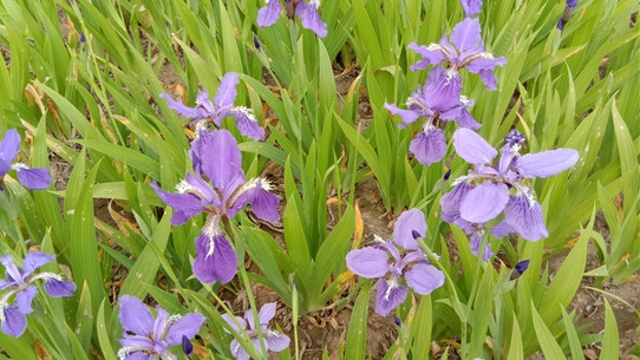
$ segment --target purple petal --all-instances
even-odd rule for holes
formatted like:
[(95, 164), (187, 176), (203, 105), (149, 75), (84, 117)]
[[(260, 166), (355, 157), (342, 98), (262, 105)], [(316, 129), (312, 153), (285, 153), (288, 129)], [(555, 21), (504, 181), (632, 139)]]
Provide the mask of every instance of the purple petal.
[(200, 281), (207, 284), (213, 284), (219, 281), (223, 284), (225, 284), (232, 280), (237, 271), (238, 261), (236, 253), (223, 234), (212, 237), (203, 234), (196, 239), (197, 256), (193, 265), (193, 272)]
[(124, 360), (153, 360), (157, 357), (153, 354), (149, 354), (144, 352), (138, 351), (136, 351), (125, 356)]
[(276, 222), (280, 220), (280, 215), (278, 212), (278, 206), (280, 201), (277, 195), (268, 192), (269, 186), (264, 179), (261, 179), (259, 184), (257, 186), (255, 196), (252, 202), (252, 211), (261, 219), (271, 222)]
[(429, 165), (441, 161), (446, 153), (447, 146), (444, 135), (438, 127), (434, 129), (431, 129), (427, 132), (421, 132), (417, 134), (415, 138), (411, 141), (409, 149), (415, 156), (421, 164)]
[(415, 235), (419, 235), (419, 237), (424, 238), (427, 233), (427, 225), (425, 219), (424, 213), (418, 209), (412, 209), (405, 212), (400, 215), (395, 224), (394, 233), (394, 242), (400, 246), (407, 250), (415, 250), (420, 248), (416, 240)]
[(473, 130), (480, 128), (481, 126), (473, 117), (468, 110), (468, 106), (469, 107), (473, 105), (473, 100), (468, 100), (465, 104), (462, 101), (460, 105), (455, 107), (448, 111), (440, 113), (440, 118), (444, 120), (456, 120), (456, 123), (461, 127)]
[(444, 112), (460, 104), (460, 99), (462, 87), (462, 80), (459, 74), (456, 72), (445, 71), (443, 67), (439, 65), (429, 70), (429, 78), (424, 87), (424, 93), (429, 95), (426, 99), (426, 106), (430, 108), (431, 110)]
[(408, 285), (417, 293), (421, 295), (427, 295), (444, 284), (445, 277), (442, 271), (431, 265), (425, 262), (420, 262), (416, 264), (409, 270), (405, 274), (405, 279)]
[(4, 308), (4, 320), (1, 325), (2, 331), (7, 334), (14, 337), (18, 338), (23, 334), (26, 329), (27, 322), (26, 315), (21, 312), (20, 311), (17, 306), (8, 306)]
[(234, 316), (235, 319), (239, 322), (242, 329), (239, 328), (233, 320), (232, 316), (228, 314), (223, 314), (222, 317), (233, 329), (233, 330), (239, 334), (241, 334), (243, 329), (246, 329), (247, 325), (247, 323), (243, 318), (238, 316)]
[(498, 154), (497, 150), (490, 145), (486, 140), (476, 133), (469, 129), (461, 128), (456, 131), (453, 136), (455, 149), (459, 156), (469, 163), (475, 165), (490, 164), (497, 155)]
[(289, 347), (290, 342), (290, 338), (286, 335), (280, 333), (270, 332), (266, 337), (267, 347), (269, 351), (279, 352), (283, 351)]
[(11, 164), (15, 159), (19, 153), (20, 141), (20, 136), (16, 129), (10, 129), (6, 131), (6, 132), (4, 137), (0, 143), (0, 177), (2, 177), (11, 170)]
[(206, 131), (201, 132), (199, 144), (192, 144), (193, 156), (196, 156), (201, 164), (201, 170), (211, 181), (216, 189), (222, 190), (238, 176), (243, 175), (241, 154), (234, 136), (228, 131), (223, 129), (214, 132)]
[(390, 104), (385, 103), (384, 106), (391, 114), (396, 115), (401, 117), (403, 123), (399, 125), (399, 128), (405, 128), (407, 125), (412, 123), (422, 116), (421, 112), (413, 110), (406, 110), (398, 108), (396, 105)]
[(159, 341), (165, 340), (159, 338), (165, 332), (167, 325), (167, 319), (169, 318), (170, 314), (164, 309), (159, 305), (156, 305), (156, 317), (154, 325), (153, 332), (154, 336), (157, 337)]
[(12, 282), (7, 282), (6, 280), (2, 279), (0, 279), (0, 290), (3, 290), (8, 287), (14, 285)]
[(530, 241), (538, 241), (539, 239), (548, 237), (548, 232), (542, 216), (541, 206), (535, 201), (531, 207), (525, 196), (511, 196), (504, 209), (505, 217), (505, 222), (516, 232), (523, 238)]
[(236, 360), (250, 360), (250, 356), (249, 355), (240, 344), (237, 340), (234, 339), (230, 344), (230, 348), (232, 356), (236, 358)]
[(267, 326), (269, 322), (275, 315), (277, 305), (276, 301), (271, 303), (267, 303), (263, 305), (259, 312), (258, 317), (261, 325), (263, 326)]
[(65, 281), (54, 279), (47, 279), (45, 282), (45, 290), (50, 296), (55, 298), (60, 297), (67, 297), (72, 295), (76, 290), (76, 283), (69, 281)]
[(217, 93), (214, 99), (214, 102), (219, 109), (225, 110), (233, 107), (237, 94), (236, 87), (239, 82), (237, 73), (233, 72), (227, 72), (223, 77), (217, 90)]
[(29, 314), (33, 311), (31, 305), (33, 300), (38, 293), (38, 290), (36, 286), (29, 286), (21, 291), (16, 295), (16, 302), (18, 306), (19, 311), (24, 314)]
[(528, 178), (538, 177), (543, 178), (557, 174), (570, 168), (576, 163), (579, 157), (579, 153), (575, 150), (571, 149), (557, 149), (531, 154), (524, 155), (516, 160), (516, 166), (521, 176)]
[(500, 183), (497, 184), (489, 182), (484, 182), (469, 191), (462, 201), (460, 209), (460, 214), (463, 219), (473, 223), (483, 223), (492, 219), (500, 214), (509, 200), (509, 191), (507, 185)]
[(467, 17), (471, 17), (481, 12), (482, 2), (482, 0), (461, 0), (461, 3)]
[(475, 73), (479, 73), (482, 81), (484, 82), (488, 90), (495, 90), (496, 88), (497, 79), (493, 73), (493, 69), (497, 66), (502, 66), (506, 64), (506, 60), (503, 56), (496, 59), (492, 58), (479, 58), (472, 61), (468, 64), (467, 68), (470, 72)]
[(168, 205), (174, 208), (175, 211), (171, 220), (171, 224), (176, 226), (184, 224), (191, 217), (200, 214), (203, 210), (201, 199), (190, 193), (180, 194), (175, 194), (167, 192), (159, 188), (155, 180), (150, 185), (155, 191), (161, 200)]
[(437, 64), (444, 60), (444, 56), (441, 50), (430, 50), (425, 46), (419, 46), (415, 43), (411, 43), (407, 48), (416, 52), (424, 58), (409, 68), (414, 72), (419, 70), (426, 69), (429, 65), (433, 64)]
[(453, 223), (460, 215), (460, 206), (463, 198), (473, 187), (464, 181), (454, 187), (453, 190), (446, 194), (440, 199), (441, 209), (441, 216), (443, 220), (449, 223)]
[(408, 293), (407, 287), (395, 285), (391, 289), (386, 279), (380, 279), (377, 284), (378, 284), (375, 312), (382, 316), (386, 316), (393, 310), (405, 301)]
[[(476, 231), (472, 233), (470, 241), (470, 248), (473, 255), (478, 256), (483, 237), (484, 231)], [(484, 261), (488, 261), (495, 254), (491, 250), (491, 244), (487, 241), (484, 248), (482, 259)]]
[(307, 1), (309, 0), (302, 0), (297, 4), (296, 11), (296, 15), (300, 18), (303, 28), (309, 29), (317, 34), (320, 38), (324, 38), (327, 34), (327, 25), (322, 20), (318, 11), (317, 7), (313, 4), (308, 4)]
[(365, 248), (353, 250), (347, 254), (346, 259), (347, 267), (354, 273), (362, 277), (369, 278), (376, 278), (384, 276), (389, 270), (388, 255), (385, 251), (371, 247), (365, 247)]
[(460, 53), (470, 52), (470, 50), (475, 51), (482, 51), (483, 45), (481, 35), (481, 27), (478, 19), (467, 18), (456, 25), (453, 30), (451, 37), (451, 41), (456, 47)]
[(507, 224), (505, 220), (503, 220), (490, 230), (491, 234), (496, 238), (499, 239), (515, 231)]
[(24, 274), (25, 276), (31, 273), (40, 267), (51, 262), (55, 259), (55, 256), (47, 253), (41, 252), (29, 252), (25, 257), (23, 262), (24, 268)]
[(202, 314), (194, 313), (188, 313), (183, 316), (176, 322), (171, 325), (167, 334), (166, 342), (170, 346), (178, 345), (182, 343), (182, 337), (185, 336), (189, 339), (193, 339), (206, 319)]
[(168, 101), (168, 107), (180, 115), (186, 118), (194, 118), (199, 119), (207, 117), (207, 114), (203, 113), (203, 111), (198, 108), (192, 108), (187, 106), (181, 101), (175, 101), (169, 94), (163, 93), (158, 96)]
[(51, 180), (50, 171), (46, 168), (36, 168), (32, 169), (26, 168), (18, 168), (17, 175), (19, 182), (27, 188), (31, 190), (43, 190), (48, 188), (50, 184)]
[(261, 28), (266, 26), (270, 26), (274, 24), (279, 18), (282, 10), (282, 6), (280, 0), (270, 0), (265, 7), (260, 8), (258, 12), (257, 21), (258, 24)]
[(7, 254), (0, 256), (0, 262), (5, 268), (5, 274), (9, 284), (15, 285), (19, 285), (18, 283), (22, 281), (24, 277), (29, 274), (21, 274), (20, 270), (16, 266), (11, 255), (12, 254), (7, 253)]
[(124, 330), (131, 333), (142, 336), (148, 336), (152, 334), (154, 327), (155, 320), (149, 308), (138, 298), (128, 295), (122, 295), (119, 300), (120, 307), (119, 318)]
[(265, 132), (263, 128), (259, 125), (255, 117), (252, 113), (250, 109), (243, 107), (237, 107), (232, 110), (228, 115), (235, 117), (237, 127), (241, 134), (250, 138), (256, 141), (264, 140), (265, 136)]

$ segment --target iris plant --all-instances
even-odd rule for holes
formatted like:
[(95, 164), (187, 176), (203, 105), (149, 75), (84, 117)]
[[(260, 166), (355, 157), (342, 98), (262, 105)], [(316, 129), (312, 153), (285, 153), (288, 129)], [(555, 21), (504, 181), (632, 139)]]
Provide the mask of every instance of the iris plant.
[(196, 106), (192, 108), (185, 105), (182, 102), (173, 100), (167, 93), (159, 95), (168, 101), (168, 106), (182, 116), (188, 118), (195, 118), (192, 122), (198, 128), (202, 128), (211, 123), (220, 128), (222, 122), (226, 116), (231, 116), (235, 118), (238, 129), (242, 135), (249, 137), (255, 140), (263, 140), (265, 136), (264, 130), (258, 123), (251, 109), (243, 106), (233, 106), (237, 95), (236, 87), (239, 82), (238, 75), (234, 72), (229, 72), (222, 78), (216, 95), (213, 102), (209, 99), (208, 90), (204, 90), (196, 95)]
[[(26, 329), (27, 321), (26, 316), (34, 311), (31, 306), (33, 300), (38, 293), (38, 289), (35, 285), (37, 280), (44, 280), (45, 291), (52, 297), (69, 297), (76, 289), (75, 283), (63, 280), (60, 275), (48, 272), (34, 273), (36, 269), (54, 260), (55, 256), (40, 252), (29, 252), (23, 262), (23, 267), (16, 266), (10, 254), (0, 255), (0, 262), (5, 268), (5, 279), (0, 279), (0, 289), (5, 291), (0, 297), (0, 320), (2, 331), (7, 334), (16, 337), (20, 337)], [(9, 304), (9, 299), (15, 294), (15, 304)]]
[[(285, 0), (287, 17), (293, 20), (296, 15), (300, 19), (303, 27), (312, 31), (322, 38), (327, 35), (327, 25), (322, 20), (318, 11), (320, 4), (320, 0)], [(282, 11), (282, 5), (280, 0), (266, 0), (266, 6), (258, 10), (257, 22), (260, 27), (270, 26), (276, 23), (279, 18)]]
[(48, 169), (44, 168), (36, 168), (32, 169), (21, 162), (11, 164), (19, 154), (20, 142), (20, 135), (15, 129), (11, 129), (6, 132), (0, 146), (0, 179), (2, 179), (9, 171), (13, 169), (17, 171), (17, 177), (20, 183), (30, 190), (40, 190), (47, 189), (51, 181), (51, 177)]
[[(275, 330), (269, 328), (268, 324), (275, 315), (277, 304), (276, 302), (264, 304), (258, 313), (258, 317), (262, 334), (264, 338), (263, 345), (267, 351), (279, 352), (285, 350), (290, 345), (290, 338), (286, 335), (282, 334)], [(223, 319), (232, 327), (234, 331), (242, 336), (243, 329), (248, 336), (256, 349), (261, 350), (261, 345), (258, 336), (257, 329), (252, 311), (247, 309), (243, 317), (235, 316), (235, 320), (228, 314), (222, 314)], [(233, 356), (238, 360), (250, 360), (250, 355), (242, 347), (238, 341), (234, 339), (230, 345), (230, 349)], [(236, 320), (240, 325), (240, 329), (236, 323)]]
[(225, 236), (220, 223), (225, 218), (231, 218), (247, 204), (251, 204), (253, 212), (261, 219), (273, 222), (279, 220), (280, 216), (277, 210), (279, 199), (276, 195), (269, 193), (270, 186), (266, 179), (258, 178), (247, 181), (243, 172), (241, 154), (233, 135), (226, 130), (211, 131), (203, 129), (196, 132), (196, 138), (192, 143), (190, 153), (194, 169), (195, 175), (188, 173), (185, 180), (177, 185), (177, 193), (169, 193), (159, 188), (155, 181), (151, 185), (161, 199), (176, 210), (170, 222), (174, 225), (184, 224), (191, 217), (206, 212), (207, 218), (200, 236), (195, 239), (197, 256), (193, 265), (193, 272), (200, 281), (209, 284), (217, 282), (227, 283), (235, 276), (237, 269), (237, 255)]
[(529, 179), (549, 177), (571, 168), (579, 158), (578, 152), (572, 149), (558, 149), (523, 155), (519, 153), (521, 144), (526, 140), (517, 130), (512, 130), (506, 138), (500, 157), (496, 163), (492, 162), (499, 152), (479, 135), (469, 129), (459, 129), (454, 134), (454, 146), (459, 156), (469, 163), (473, 165), (468, 174), (455, 180), (453, 190), (441, 198), (442, 218), (448, 222), (463, 226), (483, 226), (487, 222), (504, 213), (504, 219), (491, 230), (496, 237), (501, 237), (511, 232), (516, 232), (526, 240), (535, 241), (548, 236), (540, 204), (536, 201), (529, 184)]
[(372, 246), (350, 251), (346, 258), (348, 268), (359, 276), (372, 279), (379, 279), (377, 283), (376, 313), (385, 316), (405, 301), (408, 293), (408, 288), (400, 284), (403, 278), (408, 286), (421, 295), (427, 295), (444, 284), (444, 274), (430, 263), (416, 240), (426, 235), (427, 229), (424, 215), (419, 209), (412, 209), (402, 214), (398, 219), (395, 226), (393, 239), (385, 241), (376, 235), (376, 243)]
[(120, 308), (119, 319), (124, 329), (123, 337), (120, 341), (122, 347), (117, 354), (120, 360), (150, 360), (158, 358), (162, 360), (177, 360), (178, 356), (172, 353), (168, 348), (172, 346), (180, 345), (188, 347), (184, 342), (194, 338), (205, 321), (205, 317), (201, 314), (195, 313), (189, 313), (183, 316), (179, 315), (171, 315), (160, 306), (156, 306), (157, 318), (155, 318), (150, 310), (142, 301), (135, 297), (127, 295), (122, 295), (119, 300)]

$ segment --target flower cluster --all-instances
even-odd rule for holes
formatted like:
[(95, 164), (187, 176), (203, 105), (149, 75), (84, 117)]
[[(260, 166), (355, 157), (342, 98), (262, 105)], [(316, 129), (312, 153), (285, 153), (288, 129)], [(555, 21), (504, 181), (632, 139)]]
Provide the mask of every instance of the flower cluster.
[(51, 177), (48, 169), (44, 168), (36, 168), (32, 169), (22, 163), (12, 163), (19, 154), (20, 142), (20, 135), (15, 129), (11, 129), (6, 132), (0, 146), (0, 180), (12, 169), (17, 171), (17, 177), (20, 183), (30, 190), (41, 190), (49, 188)]
[[(259, 339), (254, 317), (251, 310), (247, 310), (243, 317), (235, 316), (235, 320), (228, 314), (223, 314), (222, 317), (232, 328), (235, 332), (241, 336), (245, 332), (251, 341), (253, 345), (259, 352), (262, 346), (268, 351), (280, 352), (286, 349), (290, 343), (290, 338), (286, 335), (279, 333), (279, 332), (269, 328), (268, 324), (275, 315), (277, 304), (278, 303), (274, 302), (263, 305), (258, 314), (258, 319), (260, 323), (261, 332), (263, 336), (263, 344), (261, 345)], [(250, 357), (246, 350), (242, 347), (238, 341), (234, 339), (230, 345), (230, 349), (233, 356), (238, 360), (249, 360)], [(239, 323), (241, 328), (235, 322)]]
[[(4, 333), (16, 337), (20, 337), (26, 329), (27, 321), (26, 316), (34, 311), (31, 306), (33, 300), (38, 293), (38, 289), (35, 285), (36, 280), (44, 280), (44, 286), (47, 293), (53, 297), (69, 297), (76, 289), (75, 283), (63, 280), (60, 275), (48, 272), (34, 273), (36, 269), (54, 260), (55, 256), (40, 252), (29, 252), (23, 262), (23, 267), (16, 266), (10, 254), (0, 255), (0, 262), (5, 268), (5, 279), (0, 279), (0, 289), (5, 291), (0, 297), (0, 318), (1, 328)], [(15, 304), (9, 304), (9, 300), (15, 294)]]
[(415, 43), (410, 44), (408, 48), (417, 52), (423, 59), (410, 67), (412, 71), (424, 70), (431, 65), (436, 65), (429, 71), (427, 80), (406, 102), (407, 110), (403, 110), (394, 105), (384, 104), (392, 114), (401, 116), (403, 123), (400, 127), (404, 127), (420, 118), (426, 118), (422, 131), (411, 141), (410, 150), (422, 164), (428, 165), (441, 161), (446, 152), (446, 141), (443, 133), (439, 126), (439, 121), (456, 121), (459, 126), (474, 130), (480, 127), (467, 109), (475, 103), (462, 95), (462, 79), (458, 71), (465, 68), (470, 72), (478, 74), (489, 90), (496, 90), (497, 79), (493, 73), (493, 68), (506, 64), (505, 57), (494, 58), (492, 54), (486, 51), (481, 35), (481, 29), (479, 19), (470, 17), (480, 12), (482, 4), (481, 0), (463, 0), (462, 5), (468, 17), (455, 26), (451, 34), (442, 38), (439, 43), (434, 43), (427, 46), (420, 46)]
[[(293, 20), (296, 15), (300, 19), (303, 27), (312, 31), (322, 38), (327, 35), (327, 25), (322, 21), (318, 11), (320, 4), (320, 0), (285, 0), (287, 17)], [(282, 11), (282, 5), (280, 0), (266, 0), (266, 6), (258, 10), (257, 22), (260, 27), (270, 26), (276, 23), (279, 18)]]
[(125, 295), (119, 298), (120, 309), (119, 318), (124, 329), (123, 338), (119, 340), (122, 347), (117, 354), (120, 360), (150, 360), (158, 357), (162, 360), (174, 360), (179, 358), (169, 350), (170, 346), (182, 345), (183, 349), (189, 349), (190, 339), (194, 338), (205, 321), (205, 317), (201, 314), (195, 313), (189, 313), (183, 316), (179, 315), (171, 315), (160, 306), (156, 306), (157, 318), (155, 318), (149, 308), (139, 299), (129, 295)]
[[(498, 155), (498, 151), (479, 135), (467, 129), (458, 129), (454, 135), (454, 146), (458, 155), (473, 166), (468, 174), (455, 180), (453, 190), (441, 198), (442, 218), (447, 222), (456, 224), (468, 232), (472, 229), (484, 228), (485, 223), (503, 214), (505, 218), (490, 231), (498, 238), (515, 231), (526, 240), (536, 241), (549, 235), (543, 220), (541, 207), (534, 197), (527, 180), (538, 177), (543, 178), (557, 174), (570, 168), (576, 163), (579, 157), (578, 152), (572, 149), (556, 149), (533, 154), (520, 155), (519, 150), (525, 139), (517, 130), (513, 130), (506, 136), (504, 145), (497, 163), (493, 164), (493, 159)], [(472, 248), (477, 255), (478, 250)]]
[(376, 243), (372, 246), (350, 251), (346, 258), (347, 266), (351, 271), (360, 276), (373, 279), (378, 278), (377, 286), (376, 313), (385, 316), (405, 301), (409, 289), (399, 283), (403, 277), (407, 285), (420, 295), (427, 295), (444, 284), (444, 274), (430, 263), (416, 240), (425, 236), (427, 231), (427, 226), (424, 215), (419, 209), (412, 209), (402, 214), (398, 219), (395, 226), (393, 238), (386, 241), (376, 236)]

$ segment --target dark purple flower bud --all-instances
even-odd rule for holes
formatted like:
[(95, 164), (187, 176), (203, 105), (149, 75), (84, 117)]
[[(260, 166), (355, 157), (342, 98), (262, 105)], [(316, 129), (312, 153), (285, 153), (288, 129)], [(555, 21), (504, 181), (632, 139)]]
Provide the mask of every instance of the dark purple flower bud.
[(447, 181), (450, 177), (451, 173), (451, 169), (450, 169), (447, 171), (446, 172), (444, 176), (444, 180)]
[(526, 141), (526, 137), (519, 132), (518, 130), (514, 129), (512, 129), (507, 135), (504, 140), (506, 141), (504, 142), (511, 146), (518, 144), (520, 144)]
[(417, 239), (422, 237), (420, 233), (418, 231), (414, 230), (412, 230), (412, 235), (414, 239)]
[(189, 339), (186, 335), (183, 335), (182, 338), (182, 349), (184, 353), (188, 358), (193, 351), (193, 345)]
[(528, 267), (530, 263), (530, 260), (528, 259), (526, 260), (524, 260), (516, 264), (515, 269), (519, 274), (521, 276)]
[(85, 35), (81, 32), (80, 33), (80, 41), (81, 43), (85, 43), (86, 41)]
[(256, 49), (256, 50), (260, 51), (261, 50), (261, 46), (259, 40), (258, 42), (258, 38), (254, 35), (254, 45)]
[(397, 326), (400, 326), (401, 324), (401, 319), (399, 317), (395, 316), (394, 315), (394, 320)]

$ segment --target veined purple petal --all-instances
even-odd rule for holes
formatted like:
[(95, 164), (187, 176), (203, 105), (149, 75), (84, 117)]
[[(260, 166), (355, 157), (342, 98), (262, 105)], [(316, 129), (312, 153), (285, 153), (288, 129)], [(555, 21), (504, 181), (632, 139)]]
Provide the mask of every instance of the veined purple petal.
[(424, 90), (424, 94), (430, 95), (425, 98), (427, 107), (434, 111), (446, 111), (460, 104), (460, 99), (462, 87), (462, 80), (459, 74), (455, 69), (445, 70), (441, 65), (437, 65), (429, 71), (429, 80), (425, 83)]
[(579, 153), (575, 150), (571, 149), (559, 149), (546, 151), (533, 154), (527, 154), (518, 158), (516, 161), (516, 166), (521, 176), (528, 178), (538, 177), (543, 178), (557, 174), (570, 168), (576, 163), (579, 157)]
[(484, 182), (469, 191), (462, 201), (460, 209), (460, 214), (463, 219), (473, 223), (484, 223), (498, 216), (504, 210), (505, 206), (509, 200), (509, 191), (507, 185), (499, 183)]
[(375, 312), (382, 316), (387, 316), (392, 311), (405, 301), (408, 293), (407, 287), (403, 286), (399, 286), (396, 284), (391, 284), (391, 288), (387, 280), (382, 278), (377, 282), (378, 286), (376, 302)]
[(272, 222), (276, 222), (280, 220), (280, 215), (277, 208), (280, 201), (277, 195), (273, 194), (268, 191), (268, 184), (264, 185), (266, 180), (261, 179), (259, 184), (257, 186), (255, 196), (251, 204), (253, 212), (260, 218), (266, 221)]
[[(235, 331), (240, 334), (242, 331), (242, 329), (246, 329), (247, 325), (247, 323), (242, 317), (236, 316), (232, 316), (228, 314), (223, 314), (222, 317), (233, 329)], [(239, 328), (233, 320), (234, 317), (240, 324), (241, 328)]]
[(20, 135), (16, 129), (10, 129), (6, 131), (6, 132), (4, 137), (0, 143), (0, 177), (2, 177), (11, 170), (11, 164), (15, 159), (19, 153), (20, 141)]
[(430, 65), (439, 63), (444, 60), (444, 54), (439, 50), (429, 50), (429, 48), (425, 46), (419, 46), (415, 43), (411, 43), (407, 48), (416, 52), (424, 58), (409, 68), (414, 72), (419, 70), (426, 69)]
[(464, 181), (454, 187), (450, 192), (446, 194), (440, 199), (441, 209), (441, 216), (443, 220), (449, 223), (453, 223), (460, 215), (460, 206), (463, 198), (473, 187)]
[(170, 314), (164, 309), (159, 305), (156, 305), (156, 317), (153, 332), (154, 336), (154, 340), (158, 340), (155, 342), (161, 342), (165, 340), (162, 336), (165, 331), (167, 327), (167, 319), (169, 318)]
[(540, 205), (536, 201), (531, 208), (525, 196), (510, 196), (509, 202), (506, 205), (504, 210), (505, 218), (505, 222), (516, 232), (523, 238), (530, 241), (538, 241), (539, 239), (548, 237), (548, 232), (542, 216), (542, 210)]
[(27, 188), (31, 190), (43, 190), (48, 188), (51, 181), (50, 171), (46, 168), (36, 168), (32, 169), (28, 168), (21, 168), (23, 167), (17, 169), (17, 177), (20, 183)]
[(420, 248), (414, 236), (414, 232), (416, 232), (418, 236), (424, 238), (427, 233), (427, 226), (424, 213), (418, 209), (411, 209), (401, 214), (395, 223), (394, 234), (394, 242), (400, 246), (407, 250), (415, 250)]
[(515, 231), (507, 224), (505, 220), (503, 220), (500, 222), (494, 227), (490, 230), (491, 234), (496, 238), (499, 239)]
[(439, 128), (434, 128), (426, 132), (421, 132), (417, 134), (415, 138), (411, 141), (409, 149), (415, 156), (421, 164), (428, 165), (441, 161), (446, 153), (447, 146), (444, 135)]
[(251, 111), (251, 110), (245, 107), (236, 107), (230, 111), (229, 115), (235, 117), (236, 121), (236, 125), (241, 134), (250, 138), (256, 141), (264, 140), (265, 136), (265, 131), (258, 123)]
[(174, 208), (175, 211), (171, 220), (171, 224), (176, 226), (184, 224), (192, 216), (198, 215), (204, 210), (203, 208), (201, 199), (194, 195), (189, 193), (181, 194), (175, 194), (167, 192), (159, 188), (155, 180), (150, 185), (155, 191), (161, 200), (168, 205)]
[(365, 247), (365, 248), (353, 250), (347, 254), (346, 259), (347, 266), (351, 271), (360, 276), (367, 278), (376, 278), (384, 276), (389, 270), (388, 255), (385, 251), (371, 247)]
[(154, 330), (155, 319), (149, 308), (138, 298), (128, 295), (122, 295), (119, 300), (120, 307), (119, 318), (124, 330), (141, 336), (149, 336)]
[(490, 145), (486, 140), (476, 133), (471, 130), (463, 128), (459, 128), (453, 135), (455, 149), (459, 156), (469, 163), (474, 165), (489, 164), (498, 154), (497, 150)]
[(466, 98), (462, 99), (459, 105), (447, 111), (442, 112), (440, 115), (440, 119), (445, 120), (455, 120), (457, 124), (461, 127), (467, 128), (473, 130), (480, 128), (481, 126), (473, 117), (468, 110), (469, 107), (473, 106), (474, 102), (473, 100), (467, 100)]
[(45, 289), (48, 294), (52, 297), (56, 298), (57, 297), (67, 297), (72, 295), (76, 290), (76, 284), (73, 282), (54, 279), (50, 278), (45, 281)]
[(408, 285), (417, 293), (421, 295), (427, 295), (444, 284), (445, 278), (444, 274), (438, 269), (436, 267), (425, 262), (419, 262), (405, 273), (405, 279)]
[(20, 311), (17, 306), (8, 306), (4, 308), (4, 320), (1, 325), (2, 331), (7, 334), (14, 337), (18, 338), (23, 334), (26, 329), (27, 322), (26, 315), (21, 312)]
[(260, 27), (270, 26), (274, 24), (279, 18), (282, 10), (282, 6), (280, 0), (268, 0), (266, 6), (259, 9), (257, 18), (257, 22)]
[(168, 331), (166, 341), (169, 346), (181, 345), (183, 336), (189, 339), (193, 339), (206, 319), (202, 314), (196, 313), (188, 313), (183, 316), (177, 321), (171, 325)]
[[(201, 133), (202, 142), (198, 148), (192, 148), (201, 162), (203, 172), (211, 181), (216, 189), (222, 190), (240, 174), (244, 174), (242, 168), (242, 157), (236, 141), (232, 134), (226, 130), (222, 129), (211, 133), (209, 131)], [(210, 134), (206, 136), (203, 134)]]
[(16, 303), (20, 312), (26, 315), (31, 313), (33, 311), (31, 305), (33, 300), (38, 293), (38, 290), (36, 286), (29, 286), (23, 290), (18, 292), (16, 296)]
[(497, 66), (502, 66), (506, 64), (506, 58), (502, 57), (496, 58), (479, 58), (475, 59), (468, 64), (467, 67), (468, 70), (473, 73), (479, 73), (481, 79), (485, 84), (488, 90), (495, 90), (496, 88), (497, 79), (493, 73), (493, 69)]
[(24, 276), (30, 274), (38, 268), (53, 261), (55, 258), (55, 256), (47, 253), (41, 252), (29, 252), (25, 257), (23, 262), (24, 268)]
[(283, 351), (288, 348), (290, 343), (290, 339), (287, 335), (279, 333), (271, 332), (266, 337), (267, 347), (269, 351), (279, 352)]
[(481, 36), (481, 29), (479, 20), (477, 19), (466, 18), (466, 19), (456, 25), (452, 32), (451, 41), (456, 47), (460, 54), (469, 52), (470, 51), (483, 51), (483, 44)]
[(193, 272), (200, 281), (207, 284), (213, 284), (219, 281), (223, 284), (225, 284), (232, 280), (237, 271), (238, 261), (236, 253), (223, 234), (214, 236), (213, 238), (203, 234), (196, 239), (197, 256), (193, 265)]
[(233, 105), (235, 101), (237, 95), (236, 86), (238, 85), (239, 81), (237, 73), (233, 72), (227, 72), (223, 77), (217, 90), (217, 93), (214, 99), (214, 102), (218, 109), (230, 109)]
[(156, 358), (155, 354), (151, 354), (139, 351), (137, 351), (129, 354), (125, 356), (124, 360), (152, 360), (156, 359)]
[(405, 128), (407, 125), (412, 123), (422, 116), (420, 112), (412, 110), (406, 110), (398, 108), (396, 105), (390, 104), (385, 103), (384, 106), (391, 114), (396, 115), (401, 117), (403, 123), (398, 126), (400, 128)]
[(467, 17), (471, 17), (481, 12), (482, 2), (482, 0), (461, 0), (461, 4), (465, 12)]
[(237, 359), (235, 360), (250, 360), (250, 356), (249, 355), (236, 339), (235, 339), (231, 342), (230, 347), (231, 354)]
[[(296, 14), (300, 19), (303, 27), (312, 31), (316, 33), (320, 38), (324, 38), (327, 34), (327, 25), (322, 20), (319, 13), (317, 8), (314, 3), (320, 4), (318, 0), (302, 0), (296, 5)], [(307, 3), (307, 1), (311, 2), (311, 4)]]
[[(478, 256), (482, 242), (483, 235), (484, 231), (476, 231), (471, 234), (470, 241), (470, 248), (473, 255)], [(484, 248), (482, 259), (484, 261), (488, 261), (495, 254), (491, 250), (491, 244), (487, 241)]]
[(267, 326), (269, 322), (274, 317), (276, 312), (277, 304), (276, 302), (270, 302), (272, 303), (267, 303), (263, 305), (259, 312), (258, 316), (261, 326)]

